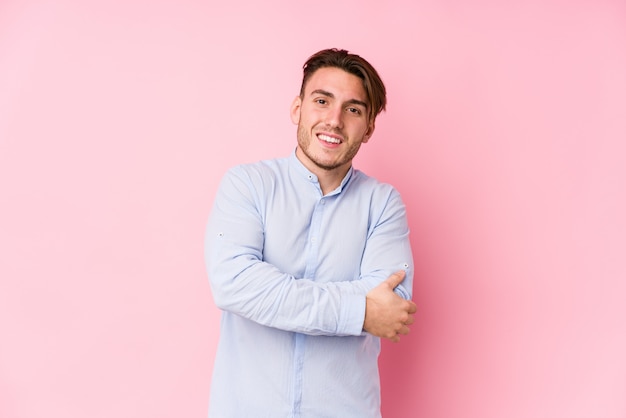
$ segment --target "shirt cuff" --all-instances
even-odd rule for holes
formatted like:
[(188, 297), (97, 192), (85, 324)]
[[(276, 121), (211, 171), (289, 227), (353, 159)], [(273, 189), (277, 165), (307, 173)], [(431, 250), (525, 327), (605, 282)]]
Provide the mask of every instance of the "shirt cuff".
[(341, 298), (339, 323), (338, 324), (337, 335), (344, 335), (357, 336), (362, 334), (365, 314), (366, 300), (365, 295), (343, 294)]
[(394, 293), (395, 293), (406, 300), (411, 300), (411, 296), (409, 292), (401, 285), (399, 285), (394, 289)]

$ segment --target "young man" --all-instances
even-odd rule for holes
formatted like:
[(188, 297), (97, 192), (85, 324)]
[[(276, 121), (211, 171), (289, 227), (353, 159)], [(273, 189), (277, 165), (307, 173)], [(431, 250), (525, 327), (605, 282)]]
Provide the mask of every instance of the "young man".
[(381, 337), (396, 341), (408, 332), (416, 308), (411, 298), (413, 268), (405, 208), (397, 191), (391, 186), (377, 181), (352, 167), (352, 160), (362, 144), (368, 142), (374, 131), (376, 117), (386, 106), (385, 87), (375, 69), (362, 58), (343, 50), (330, 49), (318, 52), (306, 62), (301, 90), (291, 106), (291, 119), (297, 126), (297, 147), (289, 157), (234, 167), (224, 176), (215, 201), (206, 236), (206, 262), (215, 304), (223, 310), (220, 338), (211, 387), (209, 416), (215, 418), (323, 418), (380, 418), (380, 387), (377, 361)]

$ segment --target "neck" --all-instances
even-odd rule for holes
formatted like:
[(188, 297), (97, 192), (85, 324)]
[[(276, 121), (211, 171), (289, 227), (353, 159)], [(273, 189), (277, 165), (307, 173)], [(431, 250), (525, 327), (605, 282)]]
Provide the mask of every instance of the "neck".
[(339, 186), (349, 170), (351, 166), (351, 163), (347, 163), (338, 167), (330, 169), (321, 167), (316, 164), (306, 156), (300, 147), (297, 147), (296, 152), (296, 156), (307, 169), (317, 176), (323, 195), (326, 195), (334, 190)]
[(316, 176), (317, 175), (321, 190), (324, 196), (336, 189), (341, 183), (343, 179), (347, 173), (349, 166), (340, 173), (334, 170), (330, 171), (325, 170), (321, 169), (321, 173), (315, 172)]

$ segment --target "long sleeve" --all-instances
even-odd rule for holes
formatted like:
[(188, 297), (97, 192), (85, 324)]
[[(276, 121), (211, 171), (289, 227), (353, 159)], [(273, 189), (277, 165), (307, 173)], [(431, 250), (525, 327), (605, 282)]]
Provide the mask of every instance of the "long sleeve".
[[(220, 337), (213, 374), (210, 416), (256, 416), (261, 409), (268, 416), (288, 416), (293, 404), (302, 401), (302, 416), (322, 416), (316, 411), (329, 410), (341, 417), (379, 417), (379, 383), (377, 362), (381, 339), (362, 330), (367, 293), (396, 270), (405, 269), (408, 276), (394, 291), (406, 299), (410, 297), (413, 270), (405, 208), (396, 190), (356, 170), (350, 171), (336, 190), (323, 196), (316, 177), (303, 166), (292, 153), (292, 158), (266, 161), (235, 167), (226, 174), (219, 187), (206, 232), (205, 258), (213, 296), (218, 307), (223, 310), (220, 327)], [(240, 400), (243, 393), (257, 401), (244, 405)]]
[[(391, 188), (384, 188), (369, 195), (365, 193), (364, 202), (337, 202), (339, 210), (348, 210), (350, 204), (369, 205), (368, 223), (355, 233), (363, 236), (352, 240), (362, 242), (356, 271), (345, 271), (338, 268), (323, 270), (324, 278), (315, 280), (296, 276), (281, 270), (275, 265), (265, 260), (264, 252), (267, 238), (268, 205), (278, 205), (277, 200), (284, 199), (288, 202), (303, 198), (299, 196), (284, 196), (274, 189), (266, 174), (257, 178), (240, 167), (228, 172), (220, 185), (208, 225), (206, 237), (206, 260), (212, 291), (216, 304), (220, 308), (265, 326), (312, 335), (361, 335), (365, 309), (365, 294), (393, 272), (403, 268), (407, 271), (407, 280), (395, 290), (403, 297), (410, 298), (410, 286), (412, 278), (412, 263), (404, 207), (397, 192)], [(300, 222), (285, 218), (276, 228), (284, 228), (286, 238), (290, 229), (303, 228), (316, 220), (305, 219)], [(308, 251), (289, 246), (289, 240), (285, 239), (284, 257), (307, 258)], [(303, 233), (298, 241), (304, 241), (310, 237)], [(341, 234), (330, 227), (339, 239)], [(293, 213), (291, 217), (299, 217), (301, 213)], [(386, 203), (370, 205), (371, 201)], [(354, 254), (343, 258), (352, 260)], [(329, 264), (339, 265), (340, 261)]]
[(349, 292), (334, 283), (319, 283), (304, 279), (297, 279), (292, 275), (280, 271), (273, 265), (263, 261), (264, 226), (249, 186), (244, 180), (232, 171), (221, 182), (210, 219), (206, 239), (206, 259), (213, 296), (218, 307), (266, 326), (313, 335), (360, 335), (365, 308), (364, 296)]

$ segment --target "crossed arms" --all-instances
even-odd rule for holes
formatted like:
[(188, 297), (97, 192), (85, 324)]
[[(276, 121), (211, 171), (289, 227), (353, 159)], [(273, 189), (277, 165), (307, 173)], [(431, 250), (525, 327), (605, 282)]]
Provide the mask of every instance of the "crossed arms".
[[(295, 277), (263, 259), (264, 225), (258, 209), (258, 195), (246, 171), (230, 171), (222, 181), (207, 230), (205, 254), (211, 286), (216, 305), (220, 308), (266, 326), (313, 335), (361, 335), (363, 331), (396, 342), (409, 331), (416, 308), (414, 303), (409, 300), (410, 294), (400, 283), (405, 279), (404, 269), (392, 274), (385, 279), (379, 272), (374, 273), (377, 255), (367, 251), (367, 243), (361, 267), (365, 270), (356, 281), (351, 277), (337, 277), (324, 282)], [(390, 230), (390, 218), (397, 217), (402, 225), (406, 222), (403, 206), (398, 198), (393, 200), (395, 208), (390, 208), (387, 221), (374, 228), (367, 240), (384, 240), (391, 252), (396, 242), (408, 245), (407, 232), (394, 236), (396, 230)]]

